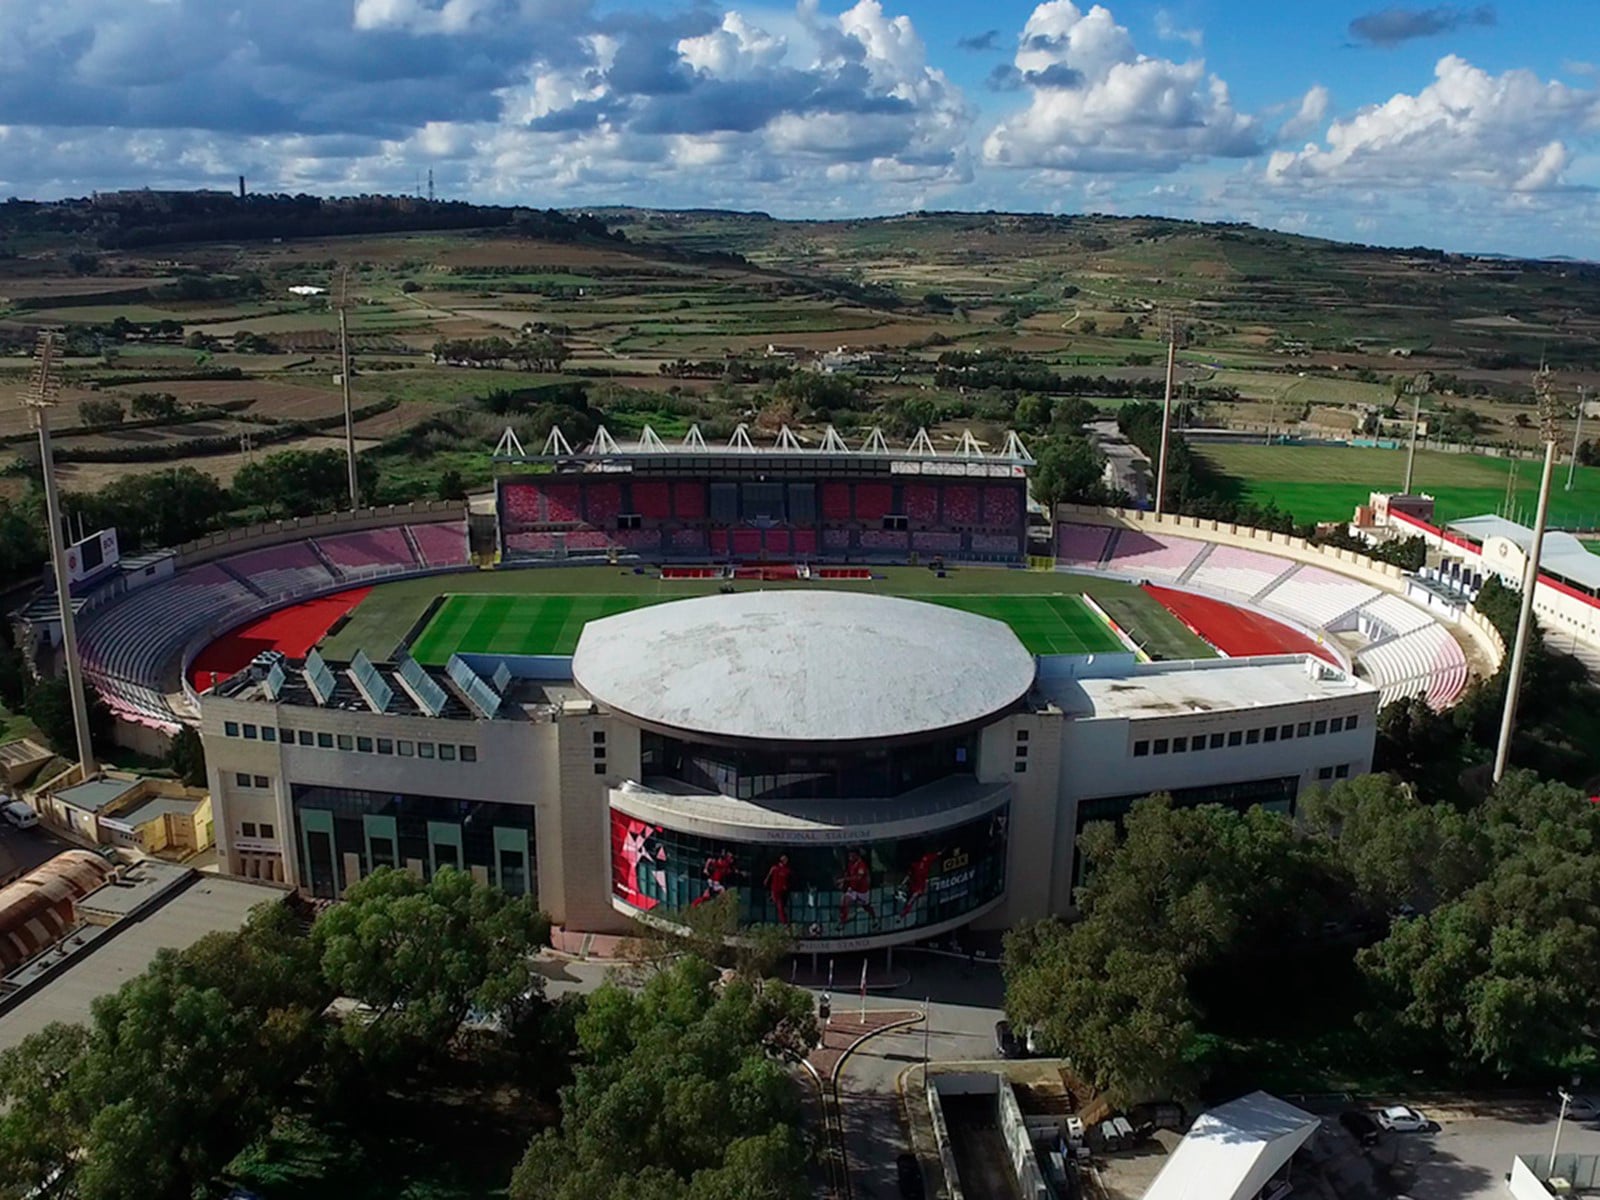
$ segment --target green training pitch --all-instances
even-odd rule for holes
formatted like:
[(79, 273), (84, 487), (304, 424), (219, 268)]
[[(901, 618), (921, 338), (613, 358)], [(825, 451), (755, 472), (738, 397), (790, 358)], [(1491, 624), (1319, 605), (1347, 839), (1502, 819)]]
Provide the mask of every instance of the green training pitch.
[[(521, 655), (571, 655), (587, 622), (664, 601), (670, 597), (641, 595), (447, 595), (410, 650), (414, 657), (425, 664), (443, 664), (456, 652)], [(1077, 595), (990, 596), (960, 595), (911, 595), (906, 598), (936, 603), (999, 620), (1010, 626), (1029, 651), (1036, 654), (1075, 654), (1113, 652), (1124, 648), (1119, 640)]]

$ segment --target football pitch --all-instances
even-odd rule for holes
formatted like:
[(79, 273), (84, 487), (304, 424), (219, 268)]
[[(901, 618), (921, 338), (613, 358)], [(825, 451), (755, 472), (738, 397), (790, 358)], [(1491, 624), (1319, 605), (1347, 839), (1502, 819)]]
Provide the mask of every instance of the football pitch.
[[(412, 645), (411, 654), (425, 664), (444, 664), (454, 652), (519, 655), (571, 655), (587, 622), (671, 599), (660, 595), (562, 595), (448, 594)], [(1077, 595), (909, 595), (905, 598), (940, 604), (999, 620), (1010, 626), (1029, 651), (1036, 654), (1073, 654), (1115, 652), (1124, 648), (1120, 641)]]

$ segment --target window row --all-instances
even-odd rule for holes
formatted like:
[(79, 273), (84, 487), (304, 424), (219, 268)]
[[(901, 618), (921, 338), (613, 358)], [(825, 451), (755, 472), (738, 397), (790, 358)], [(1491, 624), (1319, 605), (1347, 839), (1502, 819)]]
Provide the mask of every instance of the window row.
[(240, 828), (241, 837), (271, 840), (275, 838), (274, 826), (270, 823), (242, 822)]
[(1270, 726), (1261, 728), (1188, 736), (1136, 740), (1133, 747), (1133, 757), (1204, 751), (1210, 749), (1277, 742), (1354, 730), (1358, 727), (1359, 715)]
[(391, 738), (285, 729), (228, 721), (224, 723), (224, 736), (253, 740), (312, 748), (371, 753), (447, 761), (477, 762), (477, 747), (467, 744), (439, 743)]

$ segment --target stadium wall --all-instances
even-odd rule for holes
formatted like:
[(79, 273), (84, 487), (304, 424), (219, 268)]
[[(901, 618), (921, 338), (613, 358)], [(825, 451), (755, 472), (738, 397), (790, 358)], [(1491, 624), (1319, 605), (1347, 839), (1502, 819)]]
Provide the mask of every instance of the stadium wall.
[(223, 531), (187, 542), (175, 548), (179, 570), (244, 551), (304, 540), (308, 538), (406, 524), (416, 524), (467, 519), (468, 508), (459, 501), (422, 501), (403, 505), (396, 505), (262, 523)]
[[(1406, 598), (1408, 573), (1400, 568), (1348, 550), (1319, 546), (1290, 535), (1207, 519), (1116, 508), (1062, 504), (1056, 510), (1056, 521), (1160, 532), (1267, 553), (1288, 560), (1319, 566)], [(1488, 665), (1489, 673), (1498, 670), (1507, 652), (1502, 639), (1486, 619), (1467, 606), (1458, 625), (1468, 635)], [(1273, 614), (1273, 619), (1283, 621), (1282, 615)]]

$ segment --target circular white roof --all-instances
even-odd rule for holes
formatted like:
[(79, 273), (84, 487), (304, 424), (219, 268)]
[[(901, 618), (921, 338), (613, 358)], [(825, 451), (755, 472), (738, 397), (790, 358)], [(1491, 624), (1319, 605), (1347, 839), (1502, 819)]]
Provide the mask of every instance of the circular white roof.
[(575, 681), (590, 697), (644, 723), (720, 738), (806, 742), (890, 739), (927, 734), (988, 719), (1026, 694), (1034, 681), (1035, 661), (1006, 624), (936, 604), (842, 591), (773, 590), (741, 592), (662, 603), (587, 623), (572, 660)]

